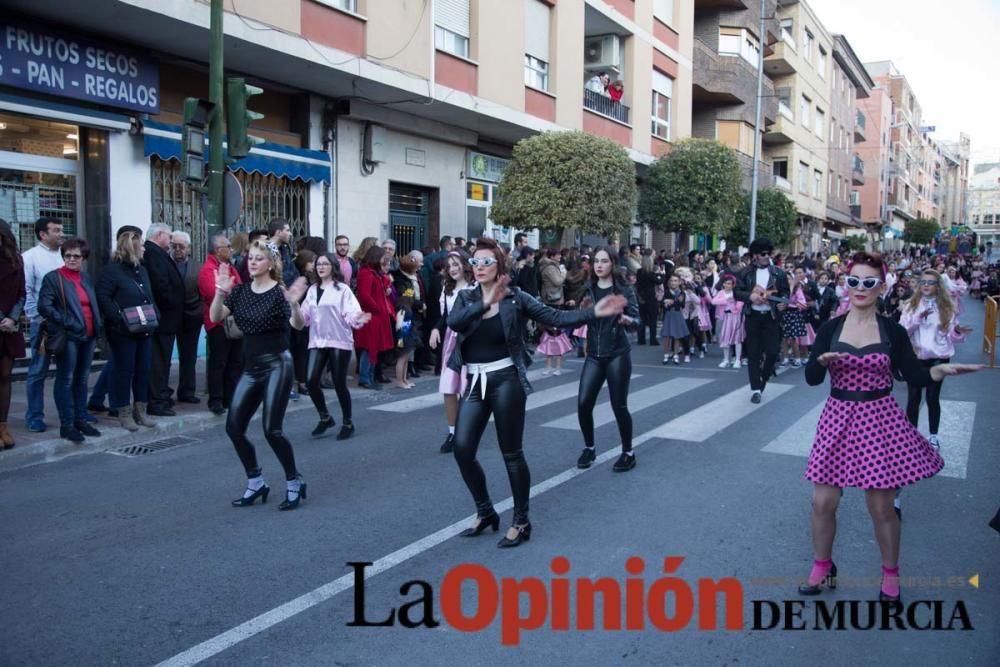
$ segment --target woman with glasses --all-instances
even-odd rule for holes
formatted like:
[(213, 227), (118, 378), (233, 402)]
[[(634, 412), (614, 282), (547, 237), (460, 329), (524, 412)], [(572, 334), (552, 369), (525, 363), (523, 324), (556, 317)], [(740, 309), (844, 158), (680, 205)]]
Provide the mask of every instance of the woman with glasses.
[[(908, 333), (917, 357), (922, 365), (928, 368), (947, 363), (954, 354), (956, 342), (963, 341), (966, 335), (973, 328), (959, 326), (957, 309), (948, 291), (942, 285), (942, 277), (938, 272), (928, 269), (920, 275), (917, 288), (907, 303), (901, 308), (900, 323)], [(941, 413), (940, 396), (943, 379), (926, 385), (926, 399), (928, 411), (929, 441), (937, 449), (941, 448), (938, 434)], [(908, 387), (907, 415), (911, 424), (917, 426), (924, 387), (910, 383)]]
[(598, 301), (595, 307), (574, 311), (563, 311), (550, 308), (515, 287), (511, 287), (506, 253), (493, 239), (480, 238), (471, 261), (477, 287), (459, 292), (448, 318), (448, 326), (458, 334), (455, 349), (448, 360), (448, 368), (461, 373), (464, 365), (468, 383), (467, 391), (460, 404), (456, 427), (454, 454), (463, 478), (475, 502), (477, 513), (476, 523), (461, 534), (465, 537), (479, 536), (487, 527), (498, 530), (499, 518), (487, 491), (485, 475), (476, 458), (479, 443), (491, 416), (495, 415), (495, 426), (514, 498), (514, 523), (497, 545), (502, 548), (515, 547), (530, 539), (532, 527), (528, 519), (530, 473), (522, 449), (527, 394), (533, 390), (527, 380), (527, 366), (530, 362), (524, 339), (526, 320), (531, 319), (552, 327), (573, 326), (622, 313), (629, 301), (622, 295), (610, 295)]
[(86, 421), (87, 411), (87, 388), (96, 340), (100, 337), (102, 324), (96, 293), (88, 275), (82, 270), (90, 253), (86, 240), (69, 237), (60, 248), (64, 266), (47, 274), (43, 280), (38, 299), (38, 311), (45, 318), (47, 331), (50, 337), (60, 331), (65, 332), (66, 341), (62, 350), (56, 352), (56, 376), (53, 392), (60, 419), (60, 436), (72, 442), (84, 442), (84, 436), (99, 437), (101, 433)]
[(821, 385), (828, 370), (831, 376), (831, 392), (821, 415), (804, 477), (814, 484), (811, 520), (814, 562), (806, 584), (798, 588), (801, 595), (816, 595), (836, 585), (837, 569), (831, 557), (837, 522), (836, 513), (844, 486), (865, 489), (865, 498), (882, 558), (882, 575), (879, 600), (900, 601), (899, 576), (900, 521), (893, 509), (895, 490), (937, 474), (945, 464), (930, 443), (912, 426), (891, 395), (893, 376), (899, 374), (914, 385), (924, 386), (948, 376), (979, 370), (981, 366), (944, 363), (929, 368), (917, 359), (905, 329), (888, 318), (877, 316), (876, 305), (884, 286), (885, 266), (877, 253), (858, 252), (852, 259), (845, 282), (850, 294), (850, 311), (829, 321), (819, 331), (804, 373), (809, 385)]
[(0, 283), (6, 286), (0, 293), (0, 449), (9, 449), (14, 447), (16, 443), (7, 426), (11, 395), (12, 372), (15, 360), (26, 355), (26, 347), (19, 323), (26, 297), (26, 284), (23, 262), (12, 227), (5, 221), (0, 218)]
[(351, 397), (347, 385), (347, 374), (354, 346), (353, 331), (362, 327), (371, 320), (371, 314), (364, 312), (348, 285), (344, 282), (339, 263), (332, 254), (321, 254), (314, 259), (313, 266), (317, 282), (310, 286), (301, 305), (303, 319), (308, 331), (307, 387), (309, 395), (321, 419), (312, 432), (312, 437), (320, 437), (336, 423), (328, 411), (321, 384), (324, 369), (330, 367), (342, 415), (342, 427), (336, 439), (341, 440), (349, 438), (354, 432)]

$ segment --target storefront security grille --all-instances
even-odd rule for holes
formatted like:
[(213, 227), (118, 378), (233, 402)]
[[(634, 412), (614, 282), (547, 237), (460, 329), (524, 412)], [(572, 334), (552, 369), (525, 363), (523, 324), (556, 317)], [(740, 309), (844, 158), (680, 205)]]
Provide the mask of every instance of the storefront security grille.
[(21, 251), (26, 251), (35, 245), (34, 224), (42, 216), (59, 220), (62, 224), (65, 237), (76, 236), (76, 193), (72, 188), (66, 187), (25, 184), (0, 180), (0, 217), (10, 223), (15, 232)]
[[(243, 212), (234, 228), (230, 230), (231, 234), (266, 228), (271, 219), (281, 217), (288, 220), (294, 239), (308, 235), (309, 183), (297, 179), (237, 171), (235, 175), (243, 187), (244, 197)], [(193, 191), (182, 178), (180, 161), (163, 159), (150, 155), (153, 207), (153, 221), (168, 224), (175, 230), (188, 232), (192, 239), (192, 253), (199, 262), (206, 256), (208, 243), (200, 193)]]

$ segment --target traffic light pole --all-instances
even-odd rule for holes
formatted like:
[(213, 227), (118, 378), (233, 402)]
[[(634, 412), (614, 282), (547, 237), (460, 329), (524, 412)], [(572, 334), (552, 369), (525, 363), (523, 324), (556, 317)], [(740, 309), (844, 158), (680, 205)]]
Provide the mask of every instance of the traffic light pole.
[(215, 106), (209, 125), (209, 158), (207, 220), (207, 239), (223, 231), (223, 182), (225, 164), (223, 150), (224, 126), (224, 84), (223, 47), (224, 32), (223, 27), (223, 0), (211, 0), (210, 29), (210, 52), (209, 99)]

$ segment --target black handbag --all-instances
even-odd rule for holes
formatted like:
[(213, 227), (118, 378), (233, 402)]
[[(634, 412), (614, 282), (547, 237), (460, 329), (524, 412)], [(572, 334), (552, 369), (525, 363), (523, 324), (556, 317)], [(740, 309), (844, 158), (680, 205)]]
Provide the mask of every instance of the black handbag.
[(134, 335), (149, 334), (155, 331), (158, 326), (158, 320), (155, 307), (151, 304), (142, 304), (144, 305), (130, 307), (122, 309), (122, 316), (126, 329), (129, 333)]
[[(48, 328), (48, 321), (42, 322), (42, 333), (39, 345), (39, 354), (46, 354), (59, 355), (65, 350), (68, 338), (65, 326), (61, 327), (54, 332), (50, 332)], [(67, 307), (63, 280), (62, 277), (57, 275), (59, 281), (62, 300), (63, 320), (65, 323), (67, 315)]]

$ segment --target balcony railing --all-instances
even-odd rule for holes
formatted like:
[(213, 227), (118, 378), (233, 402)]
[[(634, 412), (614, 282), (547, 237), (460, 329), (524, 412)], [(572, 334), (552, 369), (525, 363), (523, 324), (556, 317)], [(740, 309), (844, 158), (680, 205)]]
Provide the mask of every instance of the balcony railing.
[(851, 204), (850, 207), (850, 211), (853, 218), (857, 219), (861, 219), (861, 204)]
[(856, 153), (853, 157), (852, 166), (854, 172), (864, 173), (864, 163)]
[(861, 111), (858, 111), (856, 115), (856, 125), (860, 127), (863, 131), (866, 126), (866, 119), (864, 115)]
[(611, 98), (592, 90), (584, 89), (584, 107), (590, 110), (608, 117), (625, 124), (630, 124), (629, 117), (629, 107), (613, 100)]

